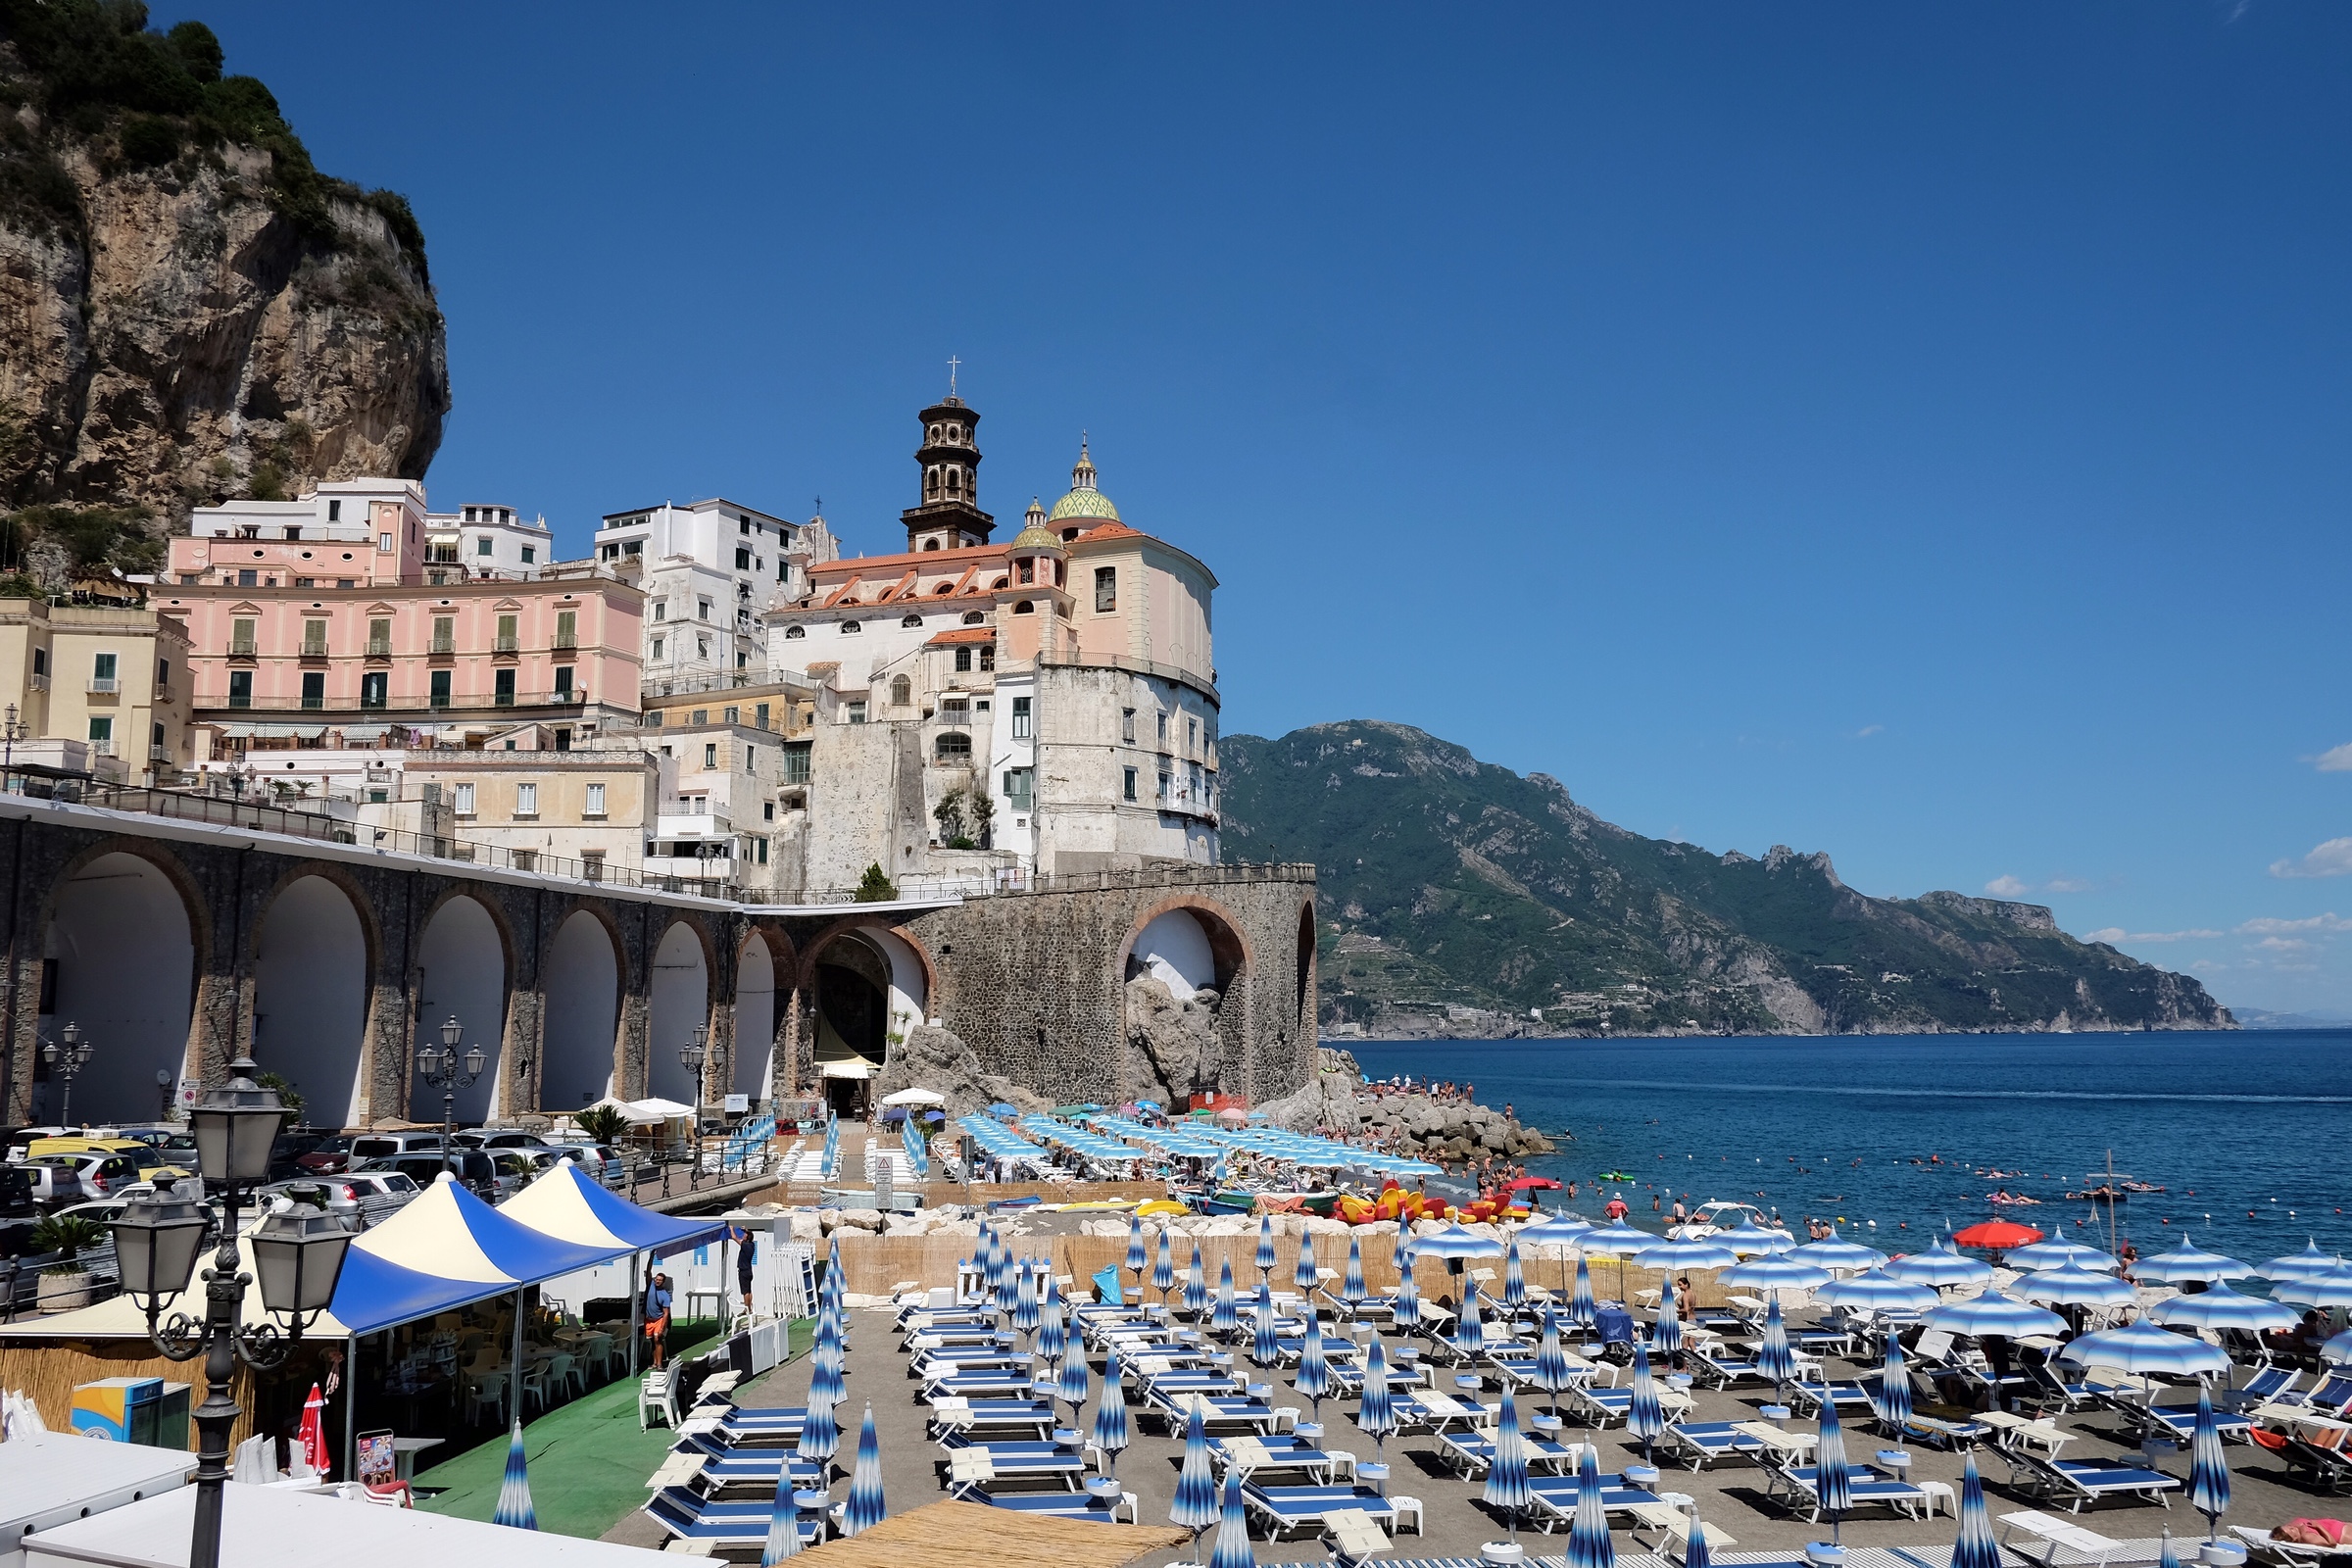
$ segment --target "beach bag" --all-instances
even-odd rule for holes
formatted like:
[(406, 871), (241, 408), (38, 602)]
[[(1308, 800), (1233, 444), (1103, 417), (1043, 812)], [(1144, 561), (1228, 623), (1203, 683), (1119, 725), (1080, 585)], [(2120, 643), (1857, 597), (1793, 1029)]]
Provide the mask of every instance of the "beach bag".
[(1116, 1265), (1103, 1268), (1093, 1276), (1098, 1301), (1104, 1304), (1121, 1305), (1123, 1300)]

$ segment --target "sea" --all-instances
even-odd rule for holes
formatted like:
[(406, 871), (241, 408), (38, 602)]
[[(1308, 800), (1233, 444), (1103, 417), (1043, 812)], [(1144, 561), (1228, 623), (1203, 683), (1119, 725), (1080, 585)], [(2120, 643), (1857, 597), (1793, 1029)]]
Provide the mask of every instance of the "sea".
[[(1608, 1195), (1623, 1194), (1638, 1225), (1656, 1230), (1676, 1200), (1751, 1201), (1795, 1228), (1812, 1216), (1836, 1221), (1847, 1237), (1891, 1252), (1914, 1250), (1936, 1233), (1998, 1216), (2104, 1247), (2129, 1239), (2145, 1254), (2189, 1238), (2252, 1264), (2302, 1249), (2311, 1238), (2327, 1252), (2351, 1254), (2352, 1030), (2237, 1032), (1340, 1042), (1372, 1078), (1398, 1073), (1472, 1085), (1477, 1099), (1551, 1135), (1559, 1152), (1528, 1159), (1529, 1172), (1564, 1183), (1544, 1200), (1595, 1219)], [(2163, 1189), (2112, 1205), (2065, 1198), (2103, 1181), (2113, 1171)], [(2037, 1205), (1994, 1205), (1995, 1191), (2034, 1198)], [(1580, 1196), (1560, 1202), (1571, 1180)]]

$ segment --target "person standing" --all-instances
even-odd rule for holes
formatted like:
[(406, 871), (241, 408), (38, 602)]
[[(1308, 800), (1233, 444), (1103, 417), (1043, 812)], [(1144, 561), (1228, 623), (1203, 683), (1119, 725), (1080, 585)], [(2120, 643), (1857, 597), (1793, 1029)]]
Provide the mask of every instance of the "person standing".
[(644, 1301), (645, 1329), (654, 1370), (662, 1370), (664, 1365), (666, 1338), (671, 1322), (671, 1305), (673, 1298), (670, 1277), (664, 1272), (657, 1271), (649, 1283)]
[(728, 1238), (736, 1247), (736, 1270), (744, 1313), (747, 1318), (753, 1315), (754, 1279), (757, 1256), (757, 1240), (748, 1228), (729, 1224)]

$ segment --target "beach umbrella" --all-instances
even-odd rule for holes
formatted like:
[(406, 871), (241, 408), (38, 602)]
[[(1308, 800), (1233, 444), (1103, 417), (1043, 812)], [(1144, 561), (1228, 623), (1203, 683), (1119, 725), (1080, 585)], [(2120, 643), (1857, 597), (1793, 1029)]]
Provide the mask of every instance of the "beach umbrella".
[(1090, 1371), (1082, 1345), (1073, 1334), (1059, 1362), (1054, 1393), (1058, 1398), (1071, 1406), (1071, 1419), (1074, 1425), (1090, 1392)]
[(1219, 1523), (1210, 1557), (1209, 1568), (1256, 1568), (1256, 1561), (1250, 1538), (1242, 1494), (1241, 1468), (1236, 1466), (1229, 1470), (1225, 1480)]
[(1310, 1306), (1307, 1311), (1307, 1323), (1299, 1366), (1294, 1382), (1298, 1392), (1309, 1397), (1314, 1409), (1314, 1422), (1320, 1426), (1320, 1398), (1330, 1392), (1331, 1380), (1326, 1345), (1320, 1325), (1319, 1312)]
[(1016, 1331), (1025, 1335), (1034, 1334), (1039, 1325), (1039, 1293), (1037, 1275), (1030, 1259), (1020, 1259), (1017, 1275), (1012, 1322)]
[(1683, 1560), (1683, 1568), (1710, 1568), (1710, 1558), (1704, 1527), (1698, 1518), (1695, 1507), (1691, 1505), (1686, 1513), (1685, 1554)]
[(2325, 1272), (2312, 1272), (2277, 1284), (2275, 1294), (2279, 1299), (2310, 1306), (2335, 1306), (2352, 1305), (2352, 1265), (2340, 1265)]
[(2171, 1250), (2135, 1262), (2132, 1272), (2137, 1279), (2166, 1283), (2213, 1283), (2228, 1279), (2250, 1277), (2258, 1272), (2253, 1266), (2196, 1246), (2184, 1236)]
[(1586, 1255), (1580, 1250), (1577, 1256), (1573, 1290), (1568, 1310), (1569, 1319), (1581, 1327), (1591, 1328), (1596, 1322), (1596, 1307)]
[(306, 1399), (297, 1436), (297, 1445), (303, 1452), (305, 1462), (314, 1475), (324, 1477), (328, 1467), (328, 1455), (323, 1429), (323, 1413), (325, 1399), (318, 1384), (314, 1383)]
[(1793, 1248), (1787, 1255), (1835, 1271), (1861, 1271), (1875, 1269), (1888, 1261), (1886, 1253), (1859, 1244), (1846, 1242), (1833, 1225), (1830, 1238)]
[(760, 1559), (760, 1568), (771, 1568), (784, 1558), (799, 1554), (802, 1549), (799, 1528), (799, 1509), (791, 1464), (785, 1463), (779, 1466), (768, 1530)]
[(1664, 1271), (1683, 1272), (1694, 1269), (1715, 1269), (1732, 1267), (1740, 1261), (1738, 1254), (1710, 1238), (1697, 1240), (1663, 1240), (1639, 1253), (1642, 1267)]
[(519, 1417), (512, 1425), (510, 1446), (492, 1523), (532, 1531), (538, 1530), (529, 1483)]
[(1820, 1405), (1819, 1439), (1816, 1453), (1816, 1488), (1821, 1506), (1832, 1518), (1834, 1544), (1838, 1538), (1842, 1513), (1851, 1507), (1850, 1476), (1841, 1428), (1834, 1399), (1824, 1397)]
[(1164, 1307), (1176, 1282), (1169, 1231), (1163, 1225), (1158, 1232), (1151, 1279), (1152, 1288), (1162, 1295)]
[(1474, 1362), (1484, 1352), (1485, 1341), (1483, 1318), (1480, 1306), (1481, 1297), (1476, 1281), (1471, 1281), (1465, 1293), (1452, 1343), (1467, 1363)]
[(1506, 1246), (1502, 1304), (1507, 1312), (1515, 1316), (1527, 1306), (1527, 1289), (1518, 1240), (1514, 1239)]
[(1743, 1257), (1747, 1256), (1776, 1253), (1791, 1250), (1795, 1245), (1788, 1233), (1760, 1227), (1751, 1215), (1736, 1228), (1719, 1232), (1703, 1239), (1711, 1244), (1724, 1248)]
[(1261, 1272), (1261, 1284), (1268, 1278), (1277, 1261), (1273, 1239), (1270, 1215), (1261, 1215), (1261, 1224), (1254, 1258), (1254, 1266)]
[(1725, 1270), (1718, 1276), (1718, 1283), (1729, 1288), (1757, 1289), (1774, 1292), (1784, 1289), (1810, 1290), (1830, 1283), (1834, 1277), (1828, 1269), (1782, 1254), (1759, 1254)]
[(1615, 1568), (1615, 1558), (1596, 1457), (1597, 1444), (1582, 1444), (1579, 1457), (1576, 1495), (1565, 1558), (1567, 1568)]
[(1364, 1274), (1359, 1238), (1350, 1231), (1348, 1258), (1342, 1280), (1341, 1298), (1352, 1309), (1369, 1296)]
[(1231, 1259), (1227, 1257), (1221, 1260), (1220, 1276), (1215, 1295), (1213, 1314), (1211, 1320), (1211, 1332), (1221, 1338), (1237, 1334), (1240, 1329)]
[(2230, 1474), (2209, 1390), (2200, 1384), (2197, 1410), (2192, 1435), (2188, 1500), (2209, 1519), (2209, 1542), (2218, 1534), (2218, 1519), (2230, 1507)]
[(1411, 1220), (1400, 1212), (1397, 1221), (1397, 1229), (1394, 1247), (1394, 1260), (1399, 1271), (1410, 1270), (1416, 1253)]
[(1608, 1226), (1593, 1228), (1579, 1239), (1576, 1245), (1588, 1251), (1615, 1257), (1633, 1257), (1661, 1243), (1661, 1238), (1635, 1229), (1621, 1217)]
[[(1521, 1247), (1546, 1246), (1567, 1249), (1579, 1247), (1583, 1238), (1595, 1228), (1589, 1222), (1572, 1214), (1561, 1213), (1552, 1215), (1522, 1227), (1517, 1233), (1515, 1239)], [(1561, 1261), (1563, 1290), (1567, 1285), (1567, 1252), (1563, 1250)]]
[(1219, 1511), (1215, 1484), (1200, 1407), (1196, 1403), (1188, 1413), (1184, 1453), (1170, 1513), (1171, 1523), (1194, 1534), (1194, 1559), (1199, 1560), (1199, 1541), (1203, 1529), (1217, 1520)]
[(2190, 1376), (2227, 1371), (2230, 1363), (2221, 1349), (2199, 1339), (2140, 1321), (2123, 1328), (2082, 1336), (2069, 1343), (2060, 1352), (2061, 1358), (2086, 1367), (2103, 1365), (2134, 1374), (2151, 1373)]
[(2014, 1269), (2030, 1271), (2069, 1268), (2095, 1271), (2117, 1269), (2120, 1265), (2112, 1255), (2089, 1246), (2061, 1239), (2055, 1239), (2019, 1248), (2010, 1252), (2004, 1261)]
[(1182, 1292), (1185, 1310), (1191, 1315), (1197, 1324), (1207, 1311), (1210, 1299), (1205, 1278), (1202, 1254), (1199, 1243), (1195, 1242)]
[(1068, 1339), (1064, 1307), (1056, 1277), (1048, 1271), (1045, 1278), (1039, 1338), (1036, 1343), (1037, 1351), (1049, 1364), (1059, 1362)]
[(1766, 1321), (1762, 1333), (1758, 1356), (1758, 1372), (1777, 1387), (1792, 1381), (1796, 1374), (1795, 1358), (1777, 1294), (1768, 1300)]
[(1319, 1273), (1314, 1252), (1311, 1234), (1302, 1232), (1294, 1273), (1294, 1283), (1302, 1296), (1311, 1296), (1319, 1281)]
[(1481, 1499), (1490, 1507), (1507, 1512), (1511, 1540), (1515, 1540), (1518, 1515), (1532, 1501), (1527, 1451), (1521, 1432), (1513, 1393), (1507, 1382), (1502, 1392), (1494, 1450)]
[(1934, 1306), (1938, 1297), (1931, 1287), (1891, 1278), (1883, 1270), (1873, 1270), (1835, 1281), (1818, 1289), (1814, 1298), (1822, 1304), (1873, 1312), (1919, 1311)]
[(997, 1266), (994, 1276), (995, 1310), (1008, 1320), (1017, 1306), (1017, 1284), (1009, 1245), (1000, 1240)]
[(1899, 1443), (1912, 1414), (1911, 1391), (1905, 1366), (1903, 1352), (1898, 1335), (1888, 1332), (1881, 1376), (1872, 1402), (1883, 1428), (1889, 1438)]
[(1415, 1274), (1409, 1268), (1401, 1272), (1394, 1302), (1393, 1321), (1397, 1328), (1408, 1333), (1418, 1329), (1421, 1321), (1420, 1303)]
[(2115, 1275), (2093, 1272), (2070, 1265), (2034, 1272), (2013, 1283), (2014, 1294), (2030, 1301), (2099, 1307), (2109, 1307), (2132, 1303), (2137, 1298), (2134, 1288)]
[(1636, 1339), (1634, 1350), (1634, 1368), (1631, 1398), (1628, 1411), (1628, 1433), (1642, 1443), (1645, 1464), (1649, 1461), (1653, 1442), (1664, 1433), (1666, 1425), (1645, 1342)]
[(1544, 1311), (1542, 1332), (1534, 1367), (1533, 1382), (1550, 1396), (1550, 1415), (1557, 1420), (1557, 1395), (1570, 1385), (1570, 1374), (1560, 1337), (1557, 1319), (1552, 1309), (1547, 1305)]
[(1118, 1355), (1114, 1349), (1106, 1359), (1102, 1395), (1098, 1401), (1093, 1430), (1094, 1446), (1102, 1452), (1104, 1475), (1115, 1475), (1116, 1456), (1130, 1444), (1129, 1425), (1124, 1397), (1123, 1377)]
[(1922, 1319), (1930, 1327), (1977, 1337), (1995, 1336), (2015, 1339), (2034, 1335), (2056, 1335), (2067, 1331), (2066, 1322), (2056, 1314), (1997, 1291), (1987, 1291), (1977, 1297), (1943, 1303), (1930, 1308)]
[(795, 1447), (801, 1456), (817, 1461), (820, 1490), (829, 1490), (832, 1460), (839, 1448), (840, 1435), (837, 1412), (840, 1396), (838, 1390), (828, 1390), (812, 1379), (806, 1416)]
[(2283, 1283), (2312, 1275), (2331, 1272), (2341, 1266), (2343, 1260), (2336, 1255), (2322, 1252), (2317, 1247), (2315, 1239), (2308, 1242), (2304, 1251), (2272, 1259), (2261, 1266), (2259, 1274), (2276, 1283)]
[(1951, 1240), (1958, 1246), (1996, 1250), (2012, 1250), (2044, 1240), (2044, 1233), (2033, 1227), (2006, 1220), (1991, 1220), (1968, 1227), (1954, 1234)]
[(837, 1319), (820, 1311), (811, 1355), (811, 1395), (838, 1403), (845, 1396), (845, 1368)]
[(1124, 1266), (1126, 1270), (1136, 1274), (1140, 1293), (1142, 1277), (1148, 1266), (1148, 1257), (1140, 1213), (1131, 1213), (1127, 1251)]
[(1887, 1277), (1915, 1284), (1939, 1288), (1991, 1281), (1993, 1271), (1989, 1265), (1979, 1259), (1965, 1257), (1939, 1240), (1927, 1250), (1894, 1259), (1881, 1270)]
[(1974, 1448), (1966, 1450), (1958, 1512), (1958, 1534), (1949, 1568), (2003, 1568), (2003, 1558), (1991, 1529), (1981, 1476), (1976, 1462)]
[(864, 1409), (851, 1483), (841, 1524), (842, 1537), (852, 1538), (881, 1523), (887, 1513), (876, 1426), (869, 1401)]
[(1279, 1360), (1276, 1312), (1269, 1287), (1261, 1282), (1253, 1303), (1251, 1361), (1262, 1367), (1270, 1367)]
[(1366, 1360), (1361, 1398), (1355, 1423), (1358, 1429), (1376, 1440), (1376, 1462), (1380, 1462), (1380, 1456), (1385, 1437), (1396, 1430), (1397, 1422), (1382, 1341), (1375, 1335), (1370, 1341)]
[(2347, 1331), (2333, 1336), (2320, 1347), (2320, 1356), (2327, 1363), (2334, 1365), (2352, 1361), (2352, 1331)]
[(1653, 1340), (1660, 1354), (1671, 1359), (1681, 1352), (1683, 1338), (1672, 1276), (1661, 1278), (1661, 1288)]
[(2158, 1568), (2181, 1568), (2177, 1550), (2170, 1536), (2169, 1526), (2162, 1526), (2160, 1530), (2160, 1548), (2158, 1560)]

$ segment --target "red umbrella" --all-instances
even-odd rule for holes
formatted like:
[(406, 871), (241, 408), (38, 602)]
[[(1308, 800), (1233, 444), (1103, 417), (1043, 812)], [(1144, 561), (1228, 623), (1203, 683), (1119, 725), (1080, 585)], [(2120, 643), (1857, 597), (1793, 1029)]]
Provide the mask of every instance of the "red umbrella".
[(1506, 1191), (1520, 1191), (1538, 1189), (1558, 1190), (1561, 1184), (1556, 1180), (1536, 1176), (1527, 1176), (1515, 1179), (1506, 1185)]
[(2029, 1226), (2005, 1220), (1993, 1220), (1972, 1226), (1955, 1233), (1952, 1241), (1963, 1247), (1997, 1250), (2007, 1250), (2022, 1247), (2044, 1240), (2044, 1232)]
[(325, 1401), (318, 1385), (314, 1384), (306, 1400), (298, 1437), (299, 1444), (305, 1453), (307, 1462), (314, 1473), (324, 1477), (328, 1467), (327, 1447), (323, 1431), (322, 1416)]

